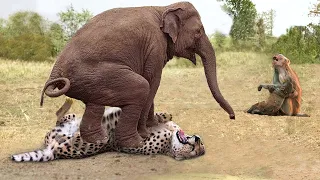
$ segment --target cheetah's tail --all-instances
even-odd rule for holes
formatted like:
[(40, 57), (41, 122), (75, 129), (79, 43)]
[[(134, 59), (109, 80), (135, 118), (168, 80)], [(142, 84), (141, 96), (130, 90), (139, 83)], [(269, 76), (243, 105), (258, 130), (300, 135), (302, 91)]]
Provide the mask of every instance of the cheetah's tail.
[(56, 159), (55, 158), (53, 152), (54, 151), (50, 149), (52, 148), (47, 148), (45, 149), (37, 150), (32, 152), (28, 152), (19, 154), (13, 155), (11, 157), (12, 160), (18, 162), (30, 161), (37, 162), (44, 162), (52, 160)]

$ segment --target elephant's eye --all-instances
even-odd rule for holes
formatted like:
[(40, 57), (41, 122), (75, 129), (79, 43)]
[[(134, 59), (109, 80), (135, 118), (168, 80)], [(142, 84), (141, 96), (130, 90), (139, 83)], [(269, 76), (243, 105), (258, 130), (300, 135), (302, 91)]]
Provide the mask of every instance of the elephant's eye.
[(195, 37), (198, 38), (200, 38), (202, 33), (201, 32), (201, 28), (197, 29)]
[(200, 38), (202, 34), (203, 30), (203, 26), (200, 26), (196, 31), (196, 38)]
[(201, 28), (198, 28), (197, 31), (197, 33), (200, 33), (201, 32)]

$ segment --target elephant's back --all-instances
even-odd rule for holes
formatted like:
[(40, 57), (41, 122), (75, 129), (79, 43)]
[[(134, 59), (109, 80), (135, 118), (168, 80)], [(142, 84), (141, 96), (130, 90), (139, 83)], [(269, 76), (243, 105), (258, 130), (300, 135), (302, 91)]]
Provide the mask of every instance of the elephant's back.
[[(144, 65), (145, 53), (145, 49), (150, 48), (150, 43), (147, 42), (155, 38), (160, 39), (165, 37), (160, 29), (157, 19), (156, 11), (151, 7), (141, 7), (139, 8), (123, 8), (106, 11), (94, 17), (75, 34), (67, 44), (57, 59), (57, 60), (53, 69), (54, 74), (53, 78), (62, 77), (68, 78), (71, 82), (71, 86), (70, 91), (75, 91), (82, 88), (77, 86), (77, 82), (85, 76), (90, 77), (83, 74), (89, 74), (111, 64), (115, 64), (130, 68), (133, 71), (142, 74)], [(161, 44), (161, 41), (153, 41), (157, 44)]]
[[(160, 21), (155, 10), (151, 7), (138, 7), (134, 8), (118, 8), (105, 11), (95, 16), (74, 35), (74, 38), (96, 37), (105, 38), (111, 41), (114, 36), (119, 43), (119, 39), (130, 38), (135, 38), (135, 36), (140, 36), (147, 31), (156, 31), (160, 32), (160, 28), (159, 25)], [(90, 39), (93, 41), (96, 39)]]
[(95, 59), (97, 62), (106, 61), (118, 61), (120, 60), (125, 62), (132, 61), (138, 61), (141, 55), (141, 49), (143, 49), (146, 44), (146, 36), (164, 36), (159, 26), (158, 17), (152, 7), (140, 7), (138, 8), (121, 8), (109, 10), (95, 16), (75, 34), (66, 46), (61, 55), (65, 59), (69, 59), (85, 61), (89, 61), (92, 63)]

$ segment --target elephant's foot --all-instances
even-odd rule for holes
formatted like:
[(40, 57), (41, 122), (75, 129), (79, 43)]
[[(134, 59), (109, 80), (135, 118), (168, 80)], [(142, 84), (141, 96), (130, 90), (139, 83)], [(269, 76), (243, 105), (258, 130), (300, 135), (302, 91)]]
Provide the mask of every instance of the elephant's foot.
[(146, 128), (146, 126), (141, 127), (141, 126), (138, 127), (138, 131), (139, 135), (143, 138), (146, 138), (150, 136), (151, 132)]
[(116, 140), (115, 144), (117, 147), (124, 148), (138, 148), (143, 146), (143, 138), (137, 133), (136, 132), (133, 136), (127, 137), (120, 137), (116, 135)]
[(149, 119), (148, 120), (146, 123), (147, 127), (154, 127), (158, 125), (159, 124), (159, 120), (158, 119), (154, 117), (155, 118)]
[(80, 133), (81, 137), (85, 142), (92, 143), (107, 143), (107, 142), (109, 138), (106, 137), (107, 134), (106, 133), (102, 128), (103, 127), (98, 127), (95, 129), (94, 130), (89, 127), (90, 128), (82, 127), (80, 129)]

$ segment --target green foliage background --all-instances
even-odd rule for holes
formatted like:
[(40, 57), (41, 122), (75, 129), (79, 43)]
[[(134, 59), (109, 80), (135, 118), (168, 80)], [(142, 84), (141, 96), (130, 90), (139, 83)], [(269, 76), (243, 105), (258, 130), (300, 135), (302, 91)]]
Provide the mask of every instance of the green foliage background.
[(32, 12), (24, 11), (26, 12), (18, 12), (10, 16), (8, 20), (2, 20), (0, 34), (0, 56), (10, 59), (16, 59), (27, 60), (42, 61), (47, 59), (52, 56), (51, 49), (53, 45), (48, 34), (48, 30), (46, 27), (46, 22), (38, 13)]
[[(212, 41), (218, 52), (223, 51), (252, 51), (264, 53), (270, 55), (277, 53), (281, 53), (290, 59), (292, 63), (320, 63), (320, 22), (315, 24), (309, 24), (305, 26), (294, 26), (288, 28), (286, 34), (282, 35), (279, 37), (274, 37), (272, 33), (274, 25), (274, 20), (276, 16), (276, 12), (273, 10), (256, 14), (255, 5), (249, 0), (216, 0), (223, 3), (221, 8), (232, 17), (233, 23), (229, 35), (229, 37), (221, 39), (221, 33), (217, 32), (211, 36)], [(318, 2), (310, 12), (310, 15), (319, 16), (320, 14), (320, 2)], [(229, 41), (232, 43), (225, 43)]]
[(82, 10), (82, 12), (76, 12), (72, 5), (67, 8), (66, 12), (60, 12), (58, 15), (60, 19), (60, 23), (53, 23), (46, 20), (36, 12), (22, 11), (12, 14), (7, 20), (3, 19), (0, 19), (0, 57), (10, 59), (18, 59), (24, 61), (46, 61), (56, 57), (63, 48), (67, 42), (77, 30), (83, 26), (93, 15), (87, 10)]
[[(276, 17), (276, 12), (272, 9), (268, 11), (258, 13), (253, 3), (249, 0), (217, 0), (221, 5), (222, 9), (229, 15), (233, 22), (230, 32), (227, 35), (217, 31), (210, 35), (208, 35), (217, 53), (229, 51), (252, 51), (262, 53), (271, 56), (275, 53), (281, 53), (288, 57), (292, 63), (320, 63), (320, 23), (298, 26), (289, 27), (284, 35), (277, 37), (273, 37), (274, 20)], [(17, 12), (13, 14), (7, 19), (0, 19), (0, 57), (8, 59), (18, 59), (22, 61), (45, 61), (54, 59), (63, 49), (68, 40), (72, 37), (74, 33), (93, 17), (92, 13), (88, 10), (76, 11), (71, 4), (65, 11), (56, 14), (59, 16), (59, 22), (50, 22), (35, 12), (25, 11)], [(190, 62), (182, 58), (176, 58), (167, 66), (188, 67), (192, 67), (202, 66), (201, 58), (197, 57), (197, 66), (195, 66)], [(317, 17), (320, 13), (320, 1), (309, 13)]]
[(276, 43), (272, 45), (272, 52), (280, 52), (284, 54), (290, 58), (293, 59), (295, 63), (306, 63), (304, 62), (313, 63), (319, 63), (320, 59), (319, 57), (320, 53), (320, 25), (313, 25), (311, 24), (307, 26), (298, 26), (292, 27), (288, 29), (286, 34), (279, 37)]
[(251, 37), (254, 36), (255, 30), (254, 32), (255, 21), (257, 14), (257, 10), (256, 12), (255, 5), (249, 0), (217, 0), (219, 1), (223, 1), (224, 3), (222, 7), (225, 12), (232, 18), (233, 22), (232, 26), (231, 27), (230, 33), (229, 33), (233, 40), (235, 44), (236, 43), (240, 40), (247, 40)]

